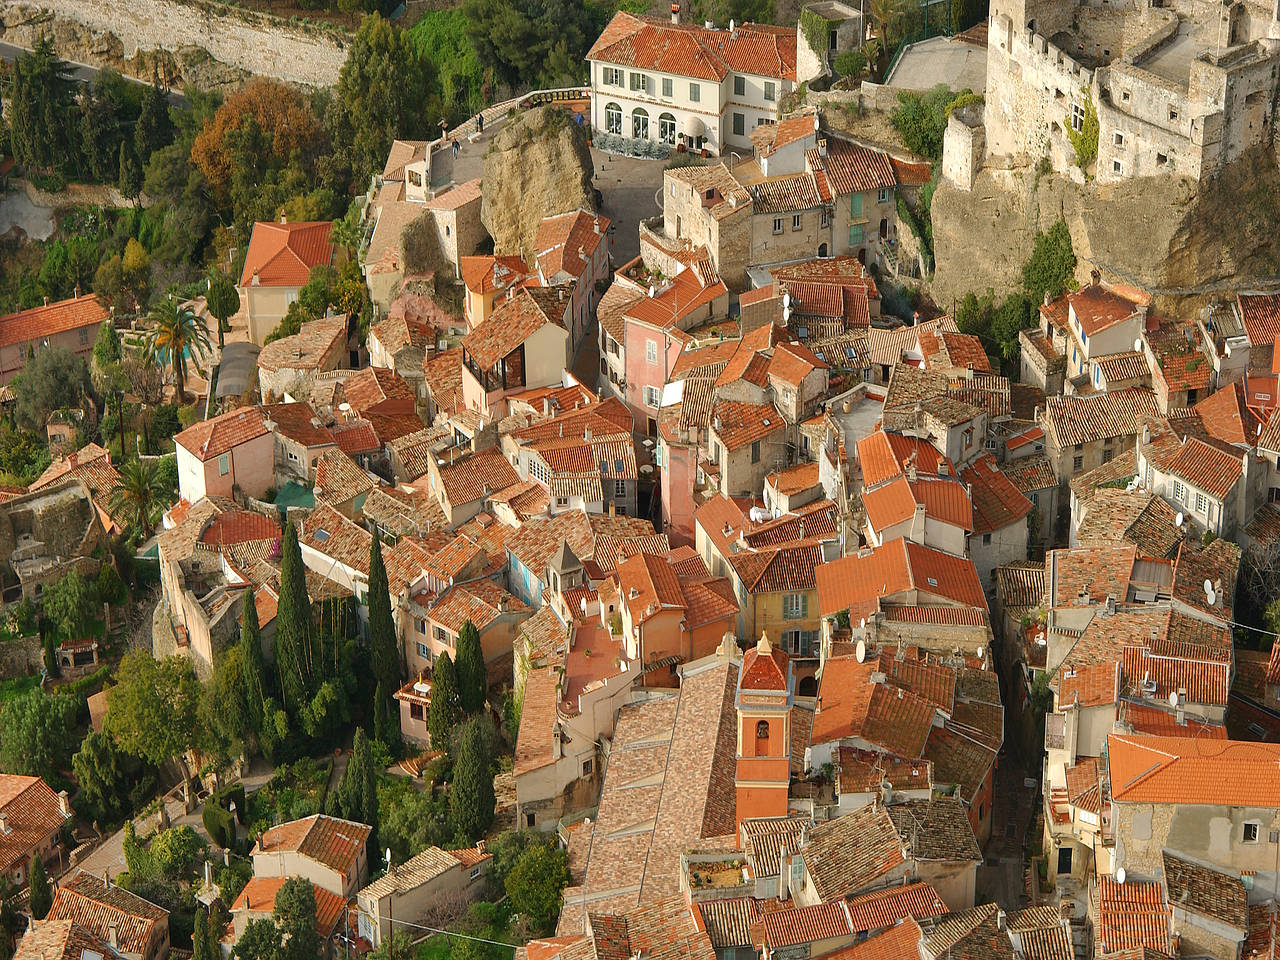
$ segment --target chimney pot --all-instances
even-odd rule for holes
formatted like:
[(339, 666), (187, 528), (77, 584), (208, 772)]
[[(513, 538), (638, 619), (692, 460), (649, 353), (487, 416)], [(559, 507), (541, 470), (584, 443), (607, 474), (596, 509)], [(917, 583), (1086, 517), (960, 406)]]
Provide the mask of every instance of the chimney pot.
[(672, 24), (677, 25), (680, 23), (680, 5), (677, 3), (672, 3), (670, 7), (671, 19)]
[(64, 819), (71, 817), (72, 813), (69, 801), (69, 793), (65, 790), (61, 790), (58, 795), (59, 810)]

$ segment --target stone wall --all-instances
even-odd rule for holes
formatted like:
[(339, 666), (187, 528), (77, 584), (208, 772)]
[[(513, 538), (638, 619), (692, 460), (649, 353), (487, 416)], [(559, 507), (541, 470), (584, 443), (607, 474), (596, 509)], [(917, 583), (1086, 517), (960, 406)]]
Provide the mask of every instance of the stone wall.
[(335, 28), (292, 23), (263, 14), (204, 0), (92, 0), (41, 0), (37, 3), (0, 0), (3, 41), (28, 47), (43, 31), (51, 31), (63, 57), (141, 75), (151, 54), (167, 51), (185, 81), (201, 59), (198, 55), (186, 57), (191, 66), (184, 70), (181, 51), (201, 51), (237, 73), (261, 75), (309, 87), (328, 87), (336, 83), (350, 37)]
[(43, 664), (43, 648), (41, 638), (37, 635), (16, 639), (0, 643), (0, 679), (11, 679), (29, 675), (39, 671)]

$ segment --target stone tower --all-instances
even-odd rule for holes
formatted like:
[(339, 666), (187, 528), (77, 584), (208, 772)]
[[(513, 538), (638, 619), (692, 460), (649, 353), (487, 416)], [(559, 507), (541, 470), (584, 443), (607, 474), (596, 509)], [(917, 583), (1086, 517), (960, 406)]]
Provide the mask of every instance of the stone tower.
[(793, 670), (786, 653), (774, 648), (763, 633), (756, 646), (745, 653), (740, 670), (736, 700), (738, 742), (735, 778), (736, 800), (736, 822), (755, 817), (780, 817), (786, 815), (790, 779), (791, 723), (796, 684)]

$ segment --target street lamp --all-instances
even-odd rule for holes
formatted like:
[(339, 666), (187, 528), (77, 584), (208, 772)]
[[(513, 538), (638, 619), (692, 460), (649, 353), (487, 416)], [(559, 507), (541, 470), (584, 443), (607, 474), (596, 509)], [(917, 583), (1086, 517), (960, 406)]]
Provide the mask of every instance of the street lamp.
[[(394, 885), (388, 894), (388, 947), (387, 954), (388, 960), (394, 960), (393, 950), (394, 946), (393, 906), (394, 892)], [(386, 871), (390, 873), (392, 855), (389, 846), (385, 850), (384, 858), (386, 866)]]

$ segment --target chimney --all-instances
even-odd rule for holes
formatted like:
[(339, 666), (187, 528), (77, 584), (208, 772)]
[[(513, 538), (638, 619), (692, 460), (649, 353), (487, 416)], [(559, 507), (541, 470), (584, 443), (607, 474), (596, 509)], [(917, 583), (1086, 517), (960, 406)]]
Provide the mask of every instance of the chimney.
[(680, 7), (678, 3), (673, 3), (670, 5), (671, 21), (673, 25), (679, 25), (680, 21)]
[(43, 299), (43, 305), (47, 307), (49, 304), (49, 299), (46, 295)]
[(108, 926), (108, 942), (113, 951), (118, 951), (119, 947), (118, 935), (119, 923), (110, 923)]
[(609, 501), (608, 512), (611, 517), (616, 515), (616, 509), (614, 501)]
[(81, 295), (81, 288), (78, 282), (74, 288), (74, 298), (78, 300)]
[(282, 213), (280, 218), (280, 222), (282, 225), (287, 224), (287, 214)]
[(1092, 284), (1096, 286), (1101, 283), (1101, 277), (1099, 269), (1093, 268), (1090, 273), (1090, 279)]
[(482, 838), (476, 842), (476, 848), (478, 853), (483, 854), (486, 852), (487, 841)]
[(1051, 305), (1052, 299), (1050, 292), (1046, 289), (1043, 296), (1043, 305), (1047, 307)]
[(8, 817), (6, 812), (0, 811), (0, 834), (7, 834), (11, 832), (11, 828), (8, 822)]
[(72, 817), (72, 812), (69, 801), (69, 793), (65, 790), (61, 790), (58, 795), (58, 801), (60, 813), (64, 819)]
[(213, 865), (211, 860), (205, 860), (203, 865), (204, 883), (206, 887), (213, 887)]

